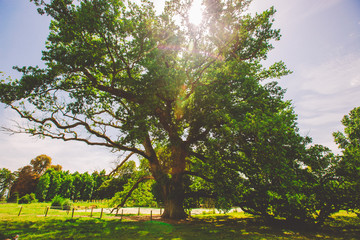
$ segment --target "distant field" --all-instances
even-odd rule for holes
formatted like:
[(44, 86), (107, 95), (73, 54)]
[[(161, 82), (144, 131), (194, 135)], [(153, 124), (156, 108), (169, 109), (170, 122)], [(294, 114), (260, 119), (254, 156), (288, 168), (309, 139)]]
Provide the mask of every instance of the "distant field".
[[(158, 214), (153, 216), (152, 222), (149, 215), (136, 216), (126, 215), (122, 220), (118, 217), (104, 213), (100, 220), (100, 212), (93, 213), (92, 217), (79, 213), (72, 217), (70, 212), (61, 210), (49, 209), (46, 218), (45, 214), (48, 203), (39, 203), (35, 204), (24, 205), (19, 217), (20, 204), (0, 204), (0, 240), (18, 235), (20, 240), (27, 239), (144, 239), (148, 240), (157, 239), (273, 239), (360, 239), (360, 219), (354, 215), (343, 212), (336, 214), (321, 230), (310, 230), (304, 227), (296, 226), (287, 226), (281, 222), (275, 225), (266, 225), (262, 220), (241, 212), (235, 212), (227, 215), (206, 213), (194, 216), (189, 220), (178, 222), (172, 221), (164, 222), (160, 220)], [(78, 208), (86, 207), (79, 202)]]

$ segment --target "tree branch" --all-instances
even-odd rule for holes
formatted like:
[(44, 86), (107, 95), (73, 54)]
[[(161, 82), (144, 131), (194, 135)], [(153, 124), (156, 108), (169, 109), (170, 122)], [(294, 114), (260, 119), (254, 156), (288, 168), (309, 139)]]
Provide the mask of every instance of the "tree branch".
[(111, 213), (116, 209), (123, 207), (127, 200), (131, 195), (133, 191), (137, 188), (140, 183), (146, 180), (154, 179), (154, 177), (150, 176), (144, 176), (138, 179), (138, 180), (133, 186), (122, 201), (121, 203), (114, 208), (112, 209)]
[(135, 152), (131, 152), (117, 167), (108, 174), (108, 176), (111, 176), (117, 172), (125, 163), (125, 162), (129, 160), (130, 158), (134, 153)]
[(118, 97), (124, 98), (129, 101), (141, 104), (144, 101), (138, 98), (133, 94), (123, 90), (110, 87), (99, 84), (97, 80), (88, 70), (84, 68), (82, 71), (85, 75), (91, 82), (93, 86), (94, 87), (100, 90), (111, 94)]
[(143, 151), (136, 148), (130, 147), (125, 146), (114, 141), (104, 134), (95, 130), (91, 128), (89, 124), (74, 117), (72, 118), (78, 121), (78, 122), (72, 124), (64, 125), (60, 124), (54, 117), (45, 118), (41, 120), (37, 119), (30, 115), (26, 115), (20, 111), (16, 106), (10, 105), (10, 107), (16, 111), (20, 116), (22, 118), (27, 119), (38, 124), (43, 125), (47, 122), (52, 122), (57, 128), (65, 131), (69, 131), (71, 129), (81, 126), (85, 128), (89, 133), (105, 141), (104, 143), (98, 143), (92, 142), (87, 139), (79, 138), (75, 132), (73, 131), (74, 137), (70, 138), (66, 138), (65, 133), (57, 134), (52, 133), (43, 128), (43, 130), (49, 133), (41, 132), (31, 131), (27, 131), (24, 133), (29, 133), (35, 136), (36, 135), (49, 137), (55, 139), (61, 139), (65, 141), (69, 141), (73, 140), (80, 141), (84, 142), (90, 145), (94, 145), (105, 146), (115, 148), (121, 150), (133, 152), (142, 156), (148, 159), (147, 154)]

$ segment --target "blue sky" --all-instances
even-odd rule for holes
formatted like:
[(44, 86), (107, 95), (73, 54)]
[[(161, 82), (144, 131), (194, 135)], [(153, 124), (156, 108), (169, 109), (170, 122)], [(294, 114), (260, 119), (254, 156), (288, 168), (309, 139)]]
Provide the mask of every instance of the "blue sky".
[[(286, 99), (291, 99), (298, 117), (298, 122), (301, 134), (311, 136), (314, 142), (328, 146), (335, 152), (339, 152), (333, 141), (332, 132), (342, 129), (341, 121), (342, 117), (355, 107), (360, 106), (360, 0), (254, 0), (250, 11), (260, 11), (274, 5), (277, 10), (275, 17), (275, 27), (281, 29), (282, 39), (274, 44), (275, 48), (269, 55), (268, 62), (283, 60), (294, 73), (280, 80), (278, 84), (287, 89)], [(49, 19), (36, 13), (36, 8), (27, 0), (0, 0), (0, 70), (13, 78), (20, 77), (11, 67), (15, 65), (22, 66), (41, 65), (41, 55), (48, 32)], [(15, 170), (29, 163), (31, 159), (41, 154), (46, 154), (52, 158), (54, 164), (61, 164), (65, 170), (76, 171), (91, 171), (103, 169), (110, 169), (119, 156), (99, 147), (88, 146), (82, 143), (35, 139), (25, 135), (14, 135), (10, 136), (4, 133), (0, 133), (0, 168), (4, 167)], [(19, 120), (14, 113), (0, 104), (0, 126), (13, 126), (12, 120)], [(156, 0), (155, 4), (160, 9), (163, 5), (163, 1)]]

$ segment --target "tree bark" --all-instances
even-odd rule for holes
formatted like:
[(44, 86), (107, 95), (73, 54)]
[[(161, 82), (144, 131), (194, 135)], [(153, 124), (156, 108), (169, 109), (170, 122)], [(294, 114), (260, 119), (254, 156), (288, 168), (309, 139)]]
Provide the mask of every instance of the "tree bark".
[(162, 218), (175, 219), (183, 219), (187, 217), (187, 213), (186, 215), (183, 205), (184, 201), (184, 195), (185, 197), (183, 183), (182, 174), (174, 174), (164, 183), (163, 184), (162, 188), (163, 192), (164, 208), (164, 213), (162, 214)]

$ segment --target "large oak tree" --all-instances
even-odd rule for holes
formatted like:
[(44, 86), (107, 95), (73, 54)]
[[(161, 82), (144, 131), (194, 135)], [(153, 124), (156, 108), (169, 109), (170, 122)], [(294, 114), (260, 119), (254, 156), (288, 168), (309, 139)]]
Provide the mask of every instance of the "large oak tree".
[[(189, 10), (193, 1), (183, 0), (167, 1), (164, 12), (159, 16), (155, 14), (154, 7), (150, 1), (143, 0), (138, 4), (131, 1), (109, 0), (83, 0), (79, 1), (65, 0), (32, 0), (38, 6), (39, 13), (51, 16), (50, 32), (42, 59), (46, 64), (46, 68), (30, 67), (16, 68), (24, 74), (20, 80), (4, 81), (0, 86), (0, 99), (29, 121), (29, 125), (14, 131), (25, 132), (35, 136), (48, 137), (68, 141), (72, 140), (107, 147), (113, 150), (134, 153), (148, 160), (150, 173), (160, 187), (165, 206), (164, 218), (186, 218), (183, 206), (185, 196), (184, 181), (185, 174), (200, 177), (206, 181), (213, 180), (203, 175), (204, 169), (193, 166), (207, 166), (207, 172), (224, 162), (230, 151), (235, 151), (230, 142), (236, 141), (236, 147), (255, 141), (254, 134), (246, 134), (249, 130), (243, 121), (248, 121), (251, 114), (261, 113), (272, 118), (290, 107), (282, 101), (283, 91), (273, 82), (266, 80), (281, 77), (289, 72), (281, 61), (266, 68), (261, 65), (272, 48), (271, 42), (280, 38), (279, 31), (272, 28), (274, 8), (252, 16), (246, 13), (250, 0), (203, 0), (204, 16), (201, 25), (194, 25), (189, 20)], [(235, 137), (233, 125), (237, 131)]]

